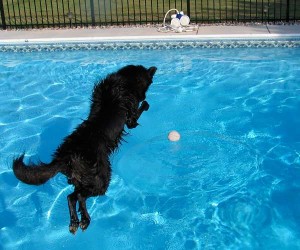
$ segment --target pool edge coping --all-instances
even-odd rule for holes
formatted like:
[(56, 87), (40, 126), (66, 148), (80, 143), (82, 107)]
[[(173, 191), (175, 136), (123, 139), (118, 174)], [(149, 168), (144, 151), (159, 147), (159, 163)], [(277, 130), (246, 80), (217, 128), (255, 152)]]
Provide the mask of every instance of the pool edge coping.
[(300, 39), (300, 34), (293, 33), (289, 34), (235, 34), (213, 35), (176, 35), (168, 36), (164, 35), (138, 36), (121, 36), (99, 37), (78, 37), (44, 38), (15, 39), (6, 39), (4, 40), (0, 39), (0, 45), (15, 45), (38, 44), (46, 44), (69, 43), (86, 43), (93, 42), (91, 43), (102, 42), (100, 43), (123, 42), (127, 41), (134, 42), (138, 42), (161, 41), (193, 41), (222, 40), (250, 40), (248, 39), (256, 40), (260, 40), (293, 39)]

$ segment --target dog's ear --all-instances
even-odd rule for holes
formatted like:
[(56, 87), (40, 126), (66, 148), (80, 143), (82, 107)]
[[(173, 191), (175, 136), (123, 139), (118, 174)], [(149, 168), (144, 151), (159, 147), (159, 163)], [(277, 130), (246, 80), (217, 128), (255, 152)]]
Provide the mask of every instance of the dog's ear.
[(151, 67), (148, 69), (148, 73), (151, 78), (153, 78), (154, 75), (157, 69), (156, 67)]

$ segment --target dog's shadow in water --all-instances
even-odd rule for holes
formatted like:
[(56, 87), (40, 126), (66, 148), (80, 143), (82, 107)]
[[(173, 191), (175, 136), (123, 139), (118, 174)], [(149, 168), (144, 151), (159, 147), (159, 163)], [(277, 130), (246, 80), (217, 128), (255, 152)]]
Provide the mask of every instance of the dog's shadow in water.
[[(53, 154), (58, 146), (62, 143), (64, 137), (66, 137), (70, 131), (71, 124), (70, 120), (63, 118), (59, 117), (57, 118), (53, 118), (44, 128), (40, 136), (40, 140), (38, 149), (36, 155), (30, 157), (30, 161), (36, 162), (41, 161), (46, 162), (50, 162)], [(16, 225), (17, 218), (18, 216), (11, 210), (2, 197), (5, 195), (0, 192), (0, 229), (4, 227), (12, 227)], [(3, 173), (0, 177), (0, 182), (9, 187), (16, 187), (19, 182), (15, 178), (12, 173), (10, 174)], [(34, 204), (36, 211), (36, 215), (42, 215), (44, 211), (42, 211), (42, 203), (39, 194), (35, 192), (30, 195), (31, 199)], [(39, 192), (45, 192), (49, 195), (54, 194), (54, 189), (48, 184), (47, 189), (43, 188)]]
[[(53, 153), (54, 153), (58, 146), (62, 143), (64, 138), (70, 133), (71, 124), (70, 120), (60, 117), (55, 117), (49, 122), (45, 125), (40, 136), (40, 140), (36, 155), (31, 156), (29, 161), (36, 162), (41, 161), (47, 163), (51, 161)], [(43, 187), (39, 190), (39, 194), (35, 192), (31, 194), (31, 198), (36, 210), (36, 215), (42, 215), (45, 211), (42, 210), (42, 206), (41, 195), (46, 195), (48, 196), (55, 195), (55, 191), (51, 185), (47, 185), (47, 188)]]
[(51, 161), (53, 153), (54, 153), (57, 148), (63, 141), (63, 140), (70, 132), (71, 123), (70, 120), (60, 117), (59, 117), (52, 119), (45, 127), (40, 136), (40, 143), (38, 148), (37, 153), (32, 159), (37, 160), (39, 160), (43, 162), (48, 163)]

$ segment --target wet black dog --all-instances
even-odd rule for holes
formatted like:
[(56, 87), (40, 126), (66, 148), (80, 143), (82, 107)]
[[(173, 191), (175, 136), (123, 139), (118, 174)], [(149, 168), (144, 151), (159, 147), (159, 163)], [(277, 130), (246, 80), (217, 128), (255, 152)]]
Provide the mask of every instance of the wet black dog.
[[(39, 185), (44, 183), (59, 172), (67, 176), (69, 184), (73, 184), (75, 188), (73, 193), (68, 196), (68, 203), (70, 215), (70, 222), (69, 229), (71, 233), (75, 234), (79, 226), (83, 230), (87, 229), (90, 223), (90, 217), (86, 208), (86, 199), (93, 196), (104, 195), (109, 185), (111, 177), (111, 168), (109, 158), (111, 154), (117, 147), (125, 134), (124, 127), (126, 123), (128, 128), (135, 128), (138, 124), (138, 120), (143, 111), (148, 110), (149, 104), (145, 101), (148, 88), (156, 71), (156, 67), (151, 67), (147, 69), (142, 66), (137, 66), (129, 65), (108, 76), (94, 87), (89, 117), (75, 129), (73, 133), (65, 138), (63, 143), (58, 147), (53, 156), (52, 162), (48, 164), (42, 163), (25, 165), (23, 162), (24, 154), (13, 161), (13, 169), (14, 173), (18, 179), (25, 183), (33, 185)], [(81, 217), (80, 223), (75, 209), (78, 200)]]

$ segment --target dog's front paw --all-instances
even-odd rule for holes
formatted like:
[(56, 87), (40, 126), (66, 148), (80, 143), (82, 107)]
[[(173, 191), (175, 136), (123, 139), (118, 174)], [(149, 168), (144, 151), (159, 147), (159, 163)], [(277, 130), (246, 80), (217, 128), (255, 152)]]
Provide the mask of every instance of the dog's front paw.
[(145, 111), (147, 111), (148, 110), (150, 106), (147, 101), (143, 101), (141, 105), (141, 109)]
[(80, 223), (79, 224), (79, 225), (83, 232), (84, 231), (88, 228), (88, 227), (90, 223), (90, 219), (86, 218), (82, 219)]
[(73, 234), (75, 235), (76, 231), (77, 232), (79, 225), (79, 221), (77, 220), (71, 220), (69, 227), (69, 231)]

